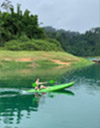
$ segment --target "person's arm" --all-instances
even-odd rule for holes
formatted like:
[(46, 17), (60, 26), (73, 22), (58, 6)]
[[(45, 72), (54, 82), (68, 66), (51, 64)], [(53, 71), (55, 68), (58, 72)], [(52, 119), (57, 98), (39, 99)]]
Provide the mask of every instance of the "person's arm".
[(49, 82), (39, 82), (39, 84), (47, 84)]

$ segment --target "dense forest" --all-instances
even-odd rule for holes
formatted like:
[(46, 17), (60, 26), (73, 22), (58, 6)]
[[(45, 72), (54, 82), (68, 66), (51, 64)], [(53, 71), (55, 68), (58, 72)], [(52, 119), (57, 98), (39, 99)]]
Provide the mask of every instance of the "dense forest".
[(100, 27), (94, 28), (90, 30), (85, 32), (84, 34), (80, 34), (79, 32), (74, 32), (68, 31), (62, 30), (64, 29), (57, 30), (49, 26), (44, 28), (46, 29), (45, 30), (48, 37), (49, 38), (55, 39), (60, 42), (63, 49), (68, 52), (78, 56), (100, 56)]
[(67, 31), (62, 29), (58, 30), (55, 29), (50, 26), (46, 27), (40, 27), (40, 25), (38, 19), (38, 15), (34, 15), (30, 14), (30, 11), (26, 9), (23, 13), (20, 7), (20, 4), (17, 5), (17, 9), (16, 13), (15, 10), (13, 6), (9, 0), (6, 0), (2, 3), (1, 8), (5, 10), (4, 11), (0, 11), (0, 47), (5, 49), (14, 50), (39, 50), (52, 51), (50, 50), (57, 51), (65, 51), (78, 56), (100, 56), (100, 49), (99, 51), (100, 45), (100, 27), (94, 28), (90, 29), (92, 30), (87, 31), (83, 34), (76, 32)]

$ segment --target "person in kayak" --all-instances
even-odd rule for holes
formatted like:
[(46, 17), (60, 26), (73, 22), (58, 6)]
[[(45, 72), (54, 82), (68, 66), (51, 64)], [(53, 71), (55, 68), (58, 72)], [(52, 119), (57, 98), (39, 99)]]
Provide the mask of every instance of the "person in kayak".
[(45, 89), (49, 87), (46, 87), (42, 84), (47, 84), (49, 82), (42, 82), (38, 81), (41, 79), (38, 78), (35, 82), (36, 86), (35, 87), (36, 91), (38, 89)]

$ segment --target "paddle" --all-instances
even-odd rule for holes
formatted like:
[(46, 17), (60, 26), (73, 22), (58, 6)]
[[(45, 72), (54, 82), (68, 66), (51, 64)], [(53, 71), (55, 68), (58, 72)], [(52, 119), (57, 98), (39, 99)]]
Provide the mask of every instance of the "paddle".
[(54, 80), (50, 80), (49, 83), (52, 84), (55, 82)]
[[(46, 83), (48, 83), (53, 84), (54, 82), (54, 80), (51, 80)], [(36, 83), (32, 83), (32, 86), (35, 87), (38, 85)]]
[(35, 87), (36, 87), (37, 84), (36, 83), (32, 83), (32, 86)]

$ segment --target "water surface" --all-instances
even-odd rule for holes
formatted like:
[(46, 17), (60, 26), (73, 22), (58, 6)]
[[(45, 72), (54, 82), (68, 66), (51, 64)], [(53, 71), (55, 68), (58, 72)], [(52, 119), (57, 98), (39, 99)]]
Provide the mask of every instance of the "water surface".
[[(100, 128), (100, 64), (96, 64), (89, 67), (79, 70), (68, 73), (64, 73), (60, 78), (61, 79), (56, 79), (56, 83), (63, 83), (73, 81), (75, 81), (75, 85), (72, 87), (65, 90), (70, 90), (68, 91), (62, 92), (64, 91), (54, 93), (38, 94), (39, 93), (32, 94), (28, 94), (24, 91), (31, 87), (23, 85), (28, 85), (32, 83), (32, 79), (27, 79), (25, 78), (17, 80), (13, 78), (14, 79), (6, 80), (0, 80), (0, 128), (46, 128), (44, 127), (51, 128), (56, 128), (54, 127), (61, 128)], [(46, 80), (46, 78), (43, 79), (41, 73), (41, 78), (42, 80)]]

